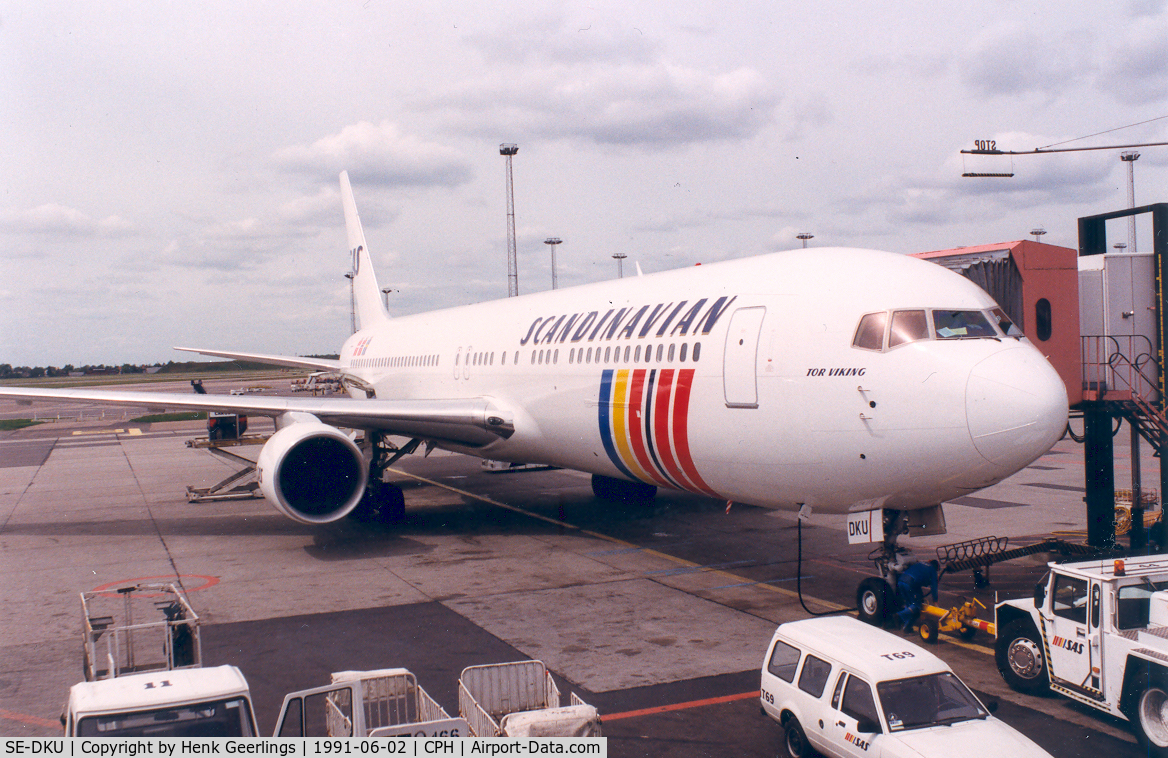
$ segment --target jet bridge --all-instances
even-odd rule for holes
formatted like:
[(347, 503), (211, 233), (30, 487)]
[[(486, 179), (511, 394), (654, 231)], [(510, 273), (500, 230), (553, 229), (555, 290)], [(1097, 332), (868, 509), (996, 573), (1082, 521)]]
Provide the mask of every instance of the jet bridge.
[[(1168, 202), (1078, 218), (1079, 251), (1026, 240), (916, 254), (962, 274), (984, 288), (1043, 353), (1063, 378), (1071, 407), (1083, 415), (1084, 443), (1088, 545), (1106, 550), (1115, 546), (1116, 522), (1130, 526), (1131, 548), (1139, 551), (1146, 547), (1145, 525), (1160, 517), (1145, 513), (1145, 506), (1156, 507), (1156, 491), (1142, 486), (1139, 456), (1140, 439), (1150, 443), (1161, 463), (1159, 492), (1168, 492), (1168, 467), (1163, 452), (1168, 443), (1168, 416), (1165, 409), (1164, 338), (1168, 325), (1163, 286), (1168, 272)], [(1108, 252), (1106, 222), (1145, 214), (1152, 215), (1153, 249), (1149, 252)], [(1130, 422), (1133, 467), (1131, 490), (1117, 490), (1114, 473), (1114, 419)], [(1160, 542), (1168, 542), (1167, 528)]]

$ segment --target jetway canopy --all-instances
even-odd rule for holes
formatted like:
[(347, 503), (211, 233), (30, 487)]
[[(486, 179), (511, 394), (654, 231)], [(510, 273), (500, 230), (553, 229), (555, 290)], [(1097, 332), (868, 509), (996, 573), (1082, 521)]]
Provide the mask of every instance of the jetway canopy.
[(982, 287), (1045, 355), (1063, 379), (1071, 406), (1082, 401), (1082, 389), (1077, 250), (1025, 240), (995, 244), (921, 253), (913, 255), (954, 270)]

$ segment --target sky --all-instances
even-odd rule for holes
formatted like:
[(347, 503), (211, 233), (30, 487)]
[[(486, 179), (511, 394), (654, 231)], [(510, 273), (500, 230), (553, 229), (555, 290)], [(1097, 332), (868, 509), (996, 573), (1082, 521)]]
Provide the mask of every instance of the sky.
[[(962, 156), (978, 140), (994, 140), (1003, 151), (1168, 142), (1168, 0), (871, 3), (775, 0), (737, 3), (411, 0), (224, 2), (0, 0), (0, 362), (22, 367), (187, 361), (174, 345), (286, 354), (334, 354), (351, 331), (347, 254), (337, 175), (347, 169), (391, 316), (507, 297), (507, 241), (504, 142), (520, 145), (513, 162), (520, 294), (551, 289), (548, 237), (556, 237), (560, 287), (616, 278), (615, 252), (646, 273), (800, 247), (796, 234), (813, 233), (809, 245), (863, 247), (910, 253), (1023, 239), (1042, 226), (1043, 242), (1077, 248), (1076, 218), (1128, 207), (1128, 174), (1119, 149), (1010, 157)], [(1147, 147), (1134, 166), (1136, 203), (1168, 202), (1168, 147)], [(1014, 173), (1013, 178), (962, 178), (966, 171)], [(1150, 220), (1144, 220), (1138, 248), (1150, 249)], [(1111, 239), (1126, 240), (1126, 227), (1108, 226)]]

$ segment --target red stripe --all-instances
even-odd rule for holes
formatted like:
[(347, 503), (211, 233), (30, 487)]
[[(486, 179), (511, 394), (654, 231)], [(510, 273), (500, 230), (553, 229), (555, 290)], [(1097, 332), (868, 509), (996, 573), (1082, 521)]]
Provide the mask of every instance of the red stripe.
[(658, 485), (669, 486), (666, 480), (657, 473), (645, 444), (644, 432), (643, 405), (645, 385), (644, 381), (647, 373), (646, 369), (637, 369), (632, 372), (632, 379), (630, 383), (629, 396), (628, 422), (627, 427), (630, 437), (630, 446), (641, 469), (647, 473)]
[(34, 716), (0, 709), (0, 719), (3, 719), (28, 725), (55, 729), (59, 731), (62, 727), (62, 723), (59, 720), (55, 721)]
[(674, 704), (613, 714), (603, 714), (601, 719), (604, 723), (627, 718), (632, 718), (719, 704), (760, 697), (760, 691), (753, 691), (731, 695)]
[(697, 489), (711, 495), (717, 494), (704, 481), (698, 473), (689, 448), (688, 439), (688, 407), (691, 391), (692, 382), (695, 372), (693, 368), (678, 371), (677, 387), (675, 395), (673, 418), (673, 437), (679, 462), (686, 475)]
[(680, 486), (693, 488), (678, 465), (673, 454), (669, 425), (671, 414), (670, 403), (675, 373), (674, 369), (664, 369), (660, 373), (656, 397), (654, 403), (654, 437), (658, 457), (666, 474), (675, 480)]

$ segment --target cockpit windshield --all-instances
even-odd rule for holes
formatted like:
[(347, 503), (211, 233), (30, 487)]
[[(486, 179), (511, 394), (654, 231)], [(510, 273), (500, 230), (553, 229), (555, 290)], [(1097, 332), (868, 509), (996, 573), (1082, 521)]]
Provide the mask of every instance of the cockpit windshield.
[(909, 309), (871, 313), (863, 315), (854, 336), (853, 346), (862, 349), (878, 351), (890, 350), (906, 344), (927, 340), (1000, 339), (1007, 337), (1020, 339), (1024, 336), (1021, 331), (1008, 317), (1000, 307), (987, 310)]
[(980, 311), (954, 310), (934, 310), (932, 313), (937, 339), (961, 339), (991, 337), (998, 337), (999, 335), (991, 324), (986, 314)]

